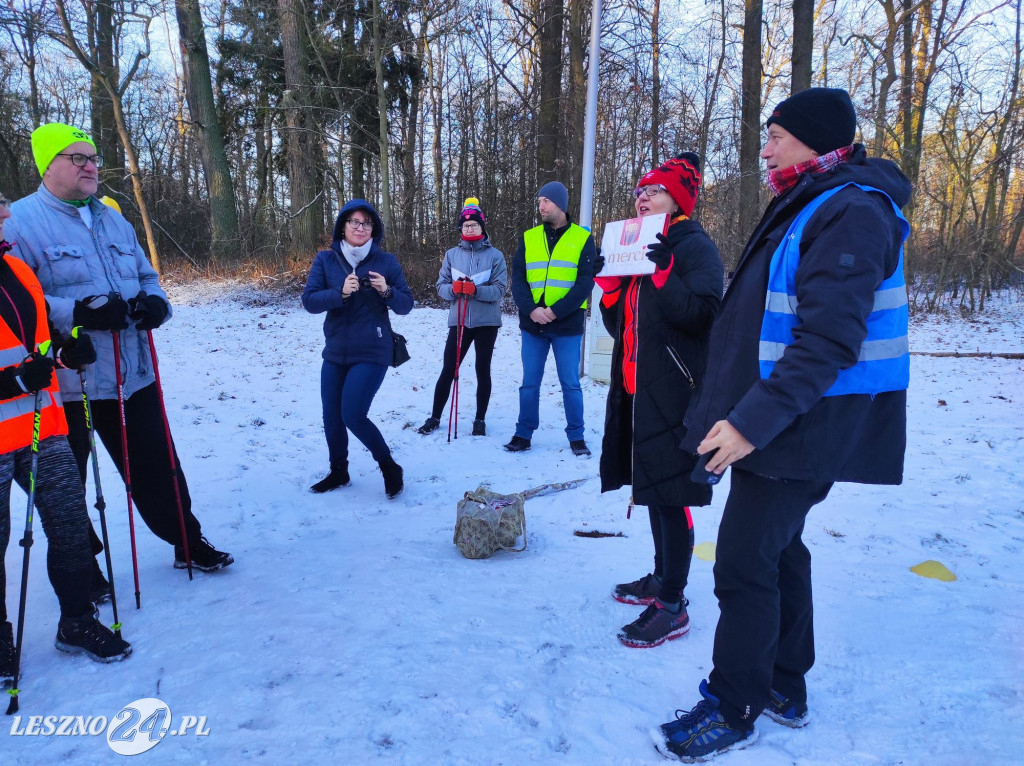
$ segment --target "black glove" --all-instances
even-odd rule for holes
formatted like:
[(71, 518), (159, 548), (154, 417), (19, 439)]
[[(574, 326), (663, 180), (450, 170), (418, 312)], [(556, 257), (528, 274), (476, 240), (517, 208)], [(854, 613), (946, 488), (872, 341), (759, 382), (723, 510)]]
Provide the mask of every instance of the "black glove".
[(130, 311), (129, 316), (135, 323), (136, 330), (146, 331), (158, 328), (164, 321), (169, 313), (166, 302), (158, 296), (148, 294), (144, 291), (140, 291), (136, 297), (129, 300)]
[(73, 324), (81, 326), (87, 329), (117, 332), (128, 328), (128, 321), (129, 305), (117, 294), (112, 292), (104, 296), (90, 296), (80, 301), (76, 301), (73, 312)]
[(593, 261), (593, 272), (595, 275), (599, 274), (604, 267), (606, 262), (604, 256), (600, 254), (599, 250)]
[(58, 354), (61, 365), (66, 368), (82, 370), (86, 365), (96, 362), (97, 357), (95, 347), (89, 335), (79, 331), (77, 338), (73, 336), (64, 341)]
[(668, 244), (666, 236), (662, 233), (657, 233), (657, 242), (648, 246), (648, 249), (645, 254), (648, 259), (655, 263), (658, 268), (663, 269), (667, 268), (672, 261), (673, 255), (671, 245)]
[(52, 358), (42, 355), (37, 352), (18, 365), (7, 367), (0, 370), (0, 398), (12, 398), (28, 393), (32, 393), (46, 388), (51, 384), (53, 371), (55, 364)]

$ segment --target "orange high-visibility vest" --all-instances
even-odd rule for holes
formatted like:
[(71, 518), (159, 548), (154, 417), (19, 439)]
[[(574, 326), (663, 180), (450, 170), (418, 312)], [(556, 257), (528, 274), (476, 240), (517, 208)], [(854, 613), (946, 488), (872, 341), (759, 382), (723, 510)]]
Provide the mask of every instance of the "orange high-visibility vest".
[[(0, 455), (31, 445), (32, 441), (35, 398), (35, 393), (29, 393), (10, 399), (0, 400)], [(13, 256), (3, 256), (4, 261), (9, 265), (18, 279), (32, 296), (36, 310), (35, 348), (50, 339), (43, 291), (31, 268)], [(40, 431), (39, 440), (55, 435), (67, 434), (68, 430), (55, 373), (51, 385), (42, 391)], [(7, 324), (0, 320), (0, 369), (21, 363), (30, 352)]]

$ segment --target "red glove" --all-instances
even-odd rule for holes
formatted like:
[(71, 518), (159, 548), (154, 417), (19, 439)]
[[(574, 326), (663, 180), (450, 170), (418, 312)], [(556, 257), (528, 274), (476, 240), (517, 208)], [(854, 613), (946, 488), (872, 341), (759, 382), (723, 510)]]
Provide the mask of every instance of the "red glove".
[(604, 293), (609, 293), (617, 291), (621, 288), (622, 278), (617, 276), (598, 276), (594, 278), (595, 283), (601, 288)]
[(454, 294), (470, 296), (474, 295), (476, 291), (476, 287), (475, 283), (467, 278), (463, 277), (453, 283), (452, 288)]

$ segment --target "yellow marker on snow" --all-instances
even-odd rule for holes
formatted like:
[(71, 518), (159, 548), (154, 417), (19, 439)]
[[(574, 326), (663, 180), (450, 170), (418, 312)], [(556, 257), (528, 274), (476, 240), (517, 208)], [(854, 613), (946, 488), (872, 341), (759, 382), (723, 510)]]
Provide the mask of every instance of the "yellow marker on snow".
[(909, 568), (911, 571), (923, 577), (935, 579), (945, 582), (952, 582), (957, 579), (954, 573), (941, 563), (934, 560), (927, 560)]
[(694, 547), (694, 553), (699, 559), (711, 562), (715, 562), (716, 558), (716, 544), (713, 542), (702, 542)]

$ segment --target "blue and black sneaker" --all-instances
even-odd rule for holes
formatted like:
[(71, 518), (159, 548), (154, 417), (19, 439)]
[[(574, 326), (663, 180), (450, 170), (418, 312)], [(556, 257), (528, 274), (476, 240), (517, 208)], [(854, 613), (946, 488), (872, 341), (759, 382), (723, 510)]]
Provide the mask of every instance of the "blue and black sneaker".
[(798, 702), (786, 697), (774, 690), (771, 690), (769, 701), (763, 713), (779, 724), (792, 728), (800, 728), (805, 726), (810, 722), (810, 718), (806, 702)]
[(677, 711), (677, 720), (662, 725), (651, 733), (656, 748), (662, 755), (688, 763), (703, 762), (732, 749), (742, 749), (754, 743), (757, 738), (757, 730), (753, 728), (746, 730), (735, 729), (728, 725), (719, 710), (720, 700), (709, 692), (706, 679), (700, 683), (700, 692), (704, 699), (688, 712)]

